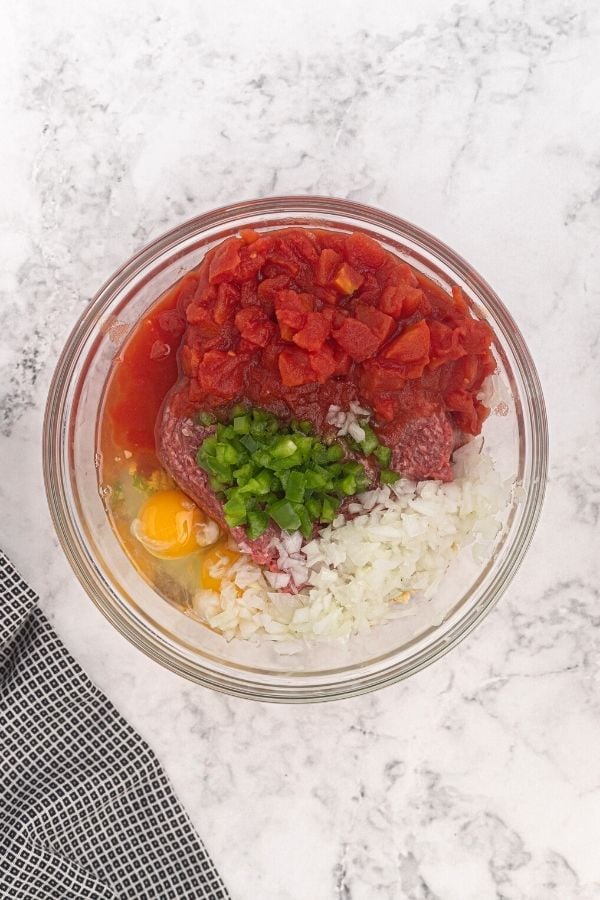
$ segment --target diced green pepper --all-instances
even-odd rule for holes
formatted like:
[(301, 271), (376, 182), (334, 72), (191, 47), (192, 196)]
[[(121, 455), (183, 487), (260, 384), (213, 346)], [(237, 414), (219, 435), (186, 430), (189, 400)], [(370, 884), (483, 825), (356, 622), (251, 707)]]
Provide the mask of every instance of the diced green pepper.
[(328, 461), (327, 452), (328, 454), (328, 448), (320, 441), (315, 441), (313, 445), (311, 456), (312, 460), (318, 464), (324, 463)]
[(246, 505), (244, 499), (239, 494), (235, 494), (228, 499), (223, 508), (226, 522), (231, 527), (235, 527), (246, 522)]
[[(205, 440), (197, 455), (197, 464), (208, 473), (211, 487), (224, 500), (224, 517), (231, 527), (245, 525), (251, 540), (263, 534), (271, 519), (286, 531), (300, 530), (307, 539), (312, 535), (316, 523), (333, 521), (345, 496), (350, 496), (368, 487), (371, 482), (359, 460), (343, 460), (350, 440), (339, 443), (332, 434), (325, 439), (317, 439), (310, 422), (281, 423), (268, 411), (237, 406), (232, 412), (230, 422), (217, 422), (216, 434)], [(366, 426), (363, 447), (356, 450), (373, 452), (383, 468), (380, 479), (394, 481), (398, 476), (387, 469), (391, 456), (390, 451), (379, 444), (371, 428)]]
[(226, 463), (221, 462), (216, 459), (210, 457), (203, 461), (202, 467), (211, 474), (220, 478), (223, 482), (227, 483), (232, 481), (232, 471), (231, 466)]
[(320, 471), (312, 469), (314, 470), (308, 470), (305, 475), (306, 483), (306, 488), (314, 490), (322, 490), (326, 487), (328, 480), (326, 476)]
[(342, 459), (344, 455), (344, 451), (340, 444), (334, 443), (327, 448), (326, 455), (327, 461), (332, 462), (336, 462)]
[(231, 443), (218, 443), (216, 449), (216, 460), (221, 463), (236, 464), (241, 462), (241, 455)]
[(291, 455), (284, 458), (277, 459), (273, 459), (269, 467), (277, 470), (294, 468), (303, 464), (303, 460), (299, 451), (297, 451)]
[(301, 472), (296, 470), (292, 470), (289, 475), (285, 489), (285, 494), (286, 498), (295, 503), (303, 503), (306, 486), (306, 476)]
[(216, 451), (216, 447), (218, 442), (216, 435), (212, 435), (205, 439), (200, 448), (198, 452), (198, 455), (202, 454), (204, 456), (214, 456)]
[(306, 461), (310, 458), (314, 440), (312, 437), (300, 434), (295, 434), (293, 440), (304, 461)]
[(364, 470), (362, 465), (358, 461), (350, 460), (344, 463), (343, 467), (345, 474), (351, 474), (355, 475), (359, 474)]
[(339, 488), (345, 495), (350, 496), (356, 492), (356, 478), (352, 475), (345, 475), (339, 483)]
[(373, 454), (380, 465), (384, 468), (388, 468), (391, 461), (392, 452), (390, 448), (381, 444), (374, 450)]
[(268, 512), (271, 518), (284, 530), (291, 532), (299, 529), (301, 522), (299, 516), (289, 500), (282, 499), (271, 504), (268, 508)]
[(271, 456), (275, 459), (281, 459), (289, 457), (296, 453), (298, 448), (294, 440), (291, 436), (284, 436), (277, 439), (277, 440), (270, 450)]
[(309, 514), (305, 506), (300, 503), (294, 505), (294, 509), (300, 521), (300, 531), (305, 538), (311, 537), (313, 530), (313, 523)]
[(250, 431), (250, 423), (251, 421), (249, 415), (242, 415), (236, 416), (233, 420), (233, 427), (236, 434), (243, 435), (248, 435)]
[(331, 522), (335, 518), (341, 502), (336, 498), (326, 494), (323, 499), (322, 509), (320, 519), (324, 522)]
[(319, 520), (322, 508), (322, 503), (321, 499), (317, 496), (311, 496), (306, 499), (305, 504), (308, 513), (312, 520), (314, 521)]
[(380, 473), (380, 479), (382, 484), (392, 484), (399, 480), (400, 474), (394, 471), (387, 469), (382, 469)]
[(271, 467), (272, 463), (272, 459), (269, 452), (261, 449), (262, 450), (258, 450), (252, 454), (252, 462), (258, 467)]
[(363, 472), (354, 476), (356, 485), (355, 492), (358, 493), (367, 490), (370, 485), (370, 481), (364, 469)]
[(267, 471), (262, 470), (259, 474), (249, 479), (244, 485), (239, 488), (240, 493), (246, 493), (259, 496), (267, 495), (271, 490), (271, 477)]
[(240, 437), (240, 442), (247, 451), (251, 453), (255, 452), (259, 448), (259, 444), (254, 437), (250, 434), (246, 434)]
[(238, 484), (238, 485), (243, 484), (252, 476), (254, 469), (253, 465), (250, 463), (246, 463), (235, 470), (234, 469), (232, 473)]
[(379, 444), (378, 438), (371, 427), (364, 422), (361, 426), (365, 434), (363, 440), (359, 442), (362, 452), (367, 456), (371, 454)]
[(268, 515), (266, 512), (258, 510), (250, 510), (247, 515), (247, 528), (248, 536), (253, 540), (259, 537), (268, 528)]

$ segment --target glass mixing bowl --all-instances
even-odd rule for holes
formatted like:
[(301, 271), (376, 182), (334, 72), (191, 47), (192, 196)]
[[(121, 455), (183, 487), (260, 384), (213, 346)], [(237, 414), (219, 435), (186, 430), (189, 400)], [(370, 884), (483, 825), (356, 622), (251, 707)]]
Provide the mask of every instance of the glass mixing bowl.
[[(497, 295), (465, 261), (435, 238), (411, 224), (379, 210), (345, 201), (318, 197), (284, 197), (246, 202), (204, 214), (170, 231), (136, 254), (101, 288), (75, 326), (60, 357), (49, 394), (44, 427), (44, 473), (49, 506), (61, 544), (82, 586), (111, 623), (136, 646), (161, 664), (201, 684), (239, 696), (263, 700), (301, 702), (347, 697), (399, 681), (430, 664), (462, 640), (485, 616), (509, 584), (531, 540), (543, 500), (547, 466), (547, 431), (544, 402), (536, 370), (521, 334)], [(503, 477), (513, 480), (503, 525), (492, 552), (482, 565), (463, 559), (456, 572), (444, 580), (432, 604), (424, 603), (410, 616), (376, 628), (345, 643), (318, 644), (293, 655), (281, 655), (273, 644), (226, 640), (166, 601), (137, 571), (117, 539), (106, 514), (98, 474), (97, 437), (98, 414), (111, 364), (128, 332), (145, 310), (184, 273), (197, 265), (209, 248), (243, 228), (262, 230), (292, 225), (314, 226), (346, 232), (359, 228), (382, 243), (385, 247), (446, 288), (458, 283), (470, 298), (477, 315), (491, 323), (505, 400), (484, 426), (485, 443)]]

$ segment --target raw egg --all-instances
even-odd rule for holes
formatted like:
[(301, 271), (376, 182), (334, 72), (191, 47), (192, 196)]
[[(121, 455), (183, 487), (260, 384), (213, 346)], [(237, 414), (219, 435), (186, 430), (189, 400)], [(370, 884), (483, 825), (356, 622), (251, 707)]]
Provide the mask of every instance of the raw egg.
[(201, 584), (204, 589), (220, 592), (223, 580), (228, 577), (232, 580), (230, 571), (232, 567), (239, 559), (241, 554), (229, 548), (225, 541), (220, 541), (203, 554), (201, 562)]
[[(206, 545), (206, 531), (217, 530), (214, 539), (218, 536), (218, 527), (208, 520), (202, 511), (181, 491), (174, 489), (155, 492), (142, 506), (136, 519), (132, 522), (131, 529), (133, 535), (144, 547), (149, 552), (156, 557), (164, 559), (174, 559), (184, 557), (199, 549), (200, 545)], [(214, 529), (206, 528), (209, 523)]]

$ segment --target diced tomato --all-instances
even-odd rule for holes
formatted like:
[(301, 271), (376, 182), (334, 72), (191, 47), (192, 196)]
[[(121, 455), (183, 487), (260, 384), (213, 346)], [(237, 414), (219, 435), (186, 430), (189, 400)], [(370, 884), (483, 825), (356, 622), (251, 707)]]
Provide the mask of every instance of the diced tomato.
[(484, 321), (472, 319), (468, 319), (464, 322), (462, 344), (467, 353), (483, 353), (490, 347), (493, 337), (492, 332), (488, 324)]
[(260, 301), (257, 295), (257, 282), (253, 279), (242, 282), (240, 289), (240, 306), (245, 307), (259, 305)]
[(468, 312), (468, 303), (461, 288), (457, 285), (452, 285), (452, 296), (455, 309), (462, 315), (466, 315)]
[(231, 284), (223, 282), (218, 285), (217, 298), (213, 313), (214, 320), (217, 324), (222, 325), (233, 319), (236, 310), (239, 306), (240, 300), (240, 292), (238, 288)]
[(418, 311), (423, 311), (423, 307), (426, 301), (423, 291), (419, 289), (410, 289), (405, 292), (403, 299), (402, 318), (408, 318)]
[(385, 261), (385, 252), (381, 245), (366, 235), (359, 232), (355, 232), (346, 237), (345, 252), (347, 260), (354, 266), (376, 269)]
[(244, 354), (236, 354), (210, 350), (203, 357), (198, 367), (197, 377), (202, 388), (209, 393), (225, 398), (232, 398), (239, 394), (243, 384), (244, 374), (249, 362), (249, 357)]
[(325, 308), (321, 310), (322, 314), (327, 316), (331, 322), (333, 329), (341, 328), (345, 321), (350, 315), (349, 311), (344, 309), (333, 307), (335, 308)]
[(430, 355), (430, 366), (435, 369), (446, 362), (456, 360), (460, 358), (466, 354), (461, 342), (464, 333), (462, 327), (452, 328), (436, 320), (429, 321), (431, 342)]
[(164, 396), (179, 375), (182, 382), (169, 401), (169, 409), (189, 416), (197, 407), (218, 407), (236, 401), (271, 409), (275, 415), (291, 415), (321, 423), (330, 404), (344, 409), (357, 397), (374, 411), (381, 434), (409, 434), (417, 419), (436, 416), (444, 425), (439, 459), (433, 469), (429, 462), (437, 437), (431, 432), (415, 426), (423, 445), (411, 446), (410, 457), (421, 461), (425, 478), (449, 471), (450, 425), (476, 435), (488, 411), (476, 397), (486, 377), (495, 369), (490, 326), (471, 315), (468, 299), (459, 287), (448, 290), (410, 267), (365, 234), (310, 230), (295, 226), (260, 234), (249, 228), (207, 252), (201, 264), (176, 284), (136, 328), (135, 339), (128, 341), (111, 383), (110, 420), (122, 446), (153, 448), (153, 426)]
[(386, 340), (395, 324), (393, 318), (374, 307), (361, 303), (356, 305), (355, 314), (356, 318), (368, 326), (378, 339), (381, 344)]
[(351, 317), (347, 317), (339, 328), (333, 332), (333, 337), (346, 353), (353, 359), (360, 362), (372, 356), (377, 350), (380, 345), (380, 341), (365, 324)]
[(321, 383), (326, 382), (336, 371), (338, 366), (333, 349), (327, 342), (319, 349), (314, 352), (309, 352), (310, 365), (317, 376), (317, 380)]
[(352, 365), (352, 361), (349, 355), (336, 343), (329, 343), (332, 352), (335, 364), (335, 368), (332, 374), (341, 376), (349, 374)]
[(375, 396), (378, 392), (387, 392), (400, 390), (405, 386), (406, 380), (404, 376), (396, 369), (392, 367), (384, 367), (377, 359), (365, 361), (363, 365), (360, 384), (362, 389), (371, 397)]
[(256, 277), (264, 265), (266, 258), (264, 254), (256, 250), (256, 243), (241, 248), (240, 255), (240, 263), (239, 268), (236, 274), (237, 280), (242, 281)]
[(186, 314), (187, 322), (194, 325), (201, 324), (215, 323), (210, 311), (206, 307), (195, 302), (193, 302), (187, 307)]
[(368, 271), (365, 275), (364, 281), (361, 287), (358, 295), (361, 302), (368, 304), (376, 305), (381, 293), (381, 288), (374, 274)]
[(336, 272), (339, 266), (342, 261), (342, 257), (334, 250), (326, 248), (320, 252), (315, 273), (315, 280), (318, 285), (325, 286), (331, 283)]
[(268, 302), (273, 305), (276, 295), (280, 292), (288, 288), (290, 280), (288, 275), (279, 275), (272, 278), (266, 278), (258, 284), (257, 294), (259, 299), (264, 303)]
[(489, 349), (479, 356), (479, 364), (481, 380), (482, 382), (490, 375), (495, 372), (497, 367), (496, 362), (490, 350)]
[(235, 325), (242, 334), (248, 326), (257, 322), (267, 321), (267, 317), (263, 310), (259, 307), (247, 307), (238, 311), (235, 317)]
[(186, 327), (186, 321), (184, 316), (176, 309), (169, 309), (158, 313), (157, 320), (160, 329), (165, 332), (177, 338), (182, 336)]
[(381, 311), (395, 319), (399, 319), (402, 313), (404, 291), (396, 286), (389, 286), (384, 289), (379, 300), (379, 307)]
[(477, 382), (479, 377), (479, 358), (475, 355), (466, 355), (452, 364), (445, 380), (445, 395), (472, 389)]
[(424, 301), (424, 295), (422, 291), (414, 288), (408, 283), (403, 282), (394, 286), (389, 286), (384, 289), (379, 300), (379, 309), (397, 320), (401, 318), (407, 318), (414, 314)]
[(261, 365), (269, 374), (279, 372), (279, 367), (278, 362), (281, 351), (285, 348), (285, 344), (276, 338), (274, 338), (262, 351), (260, 359)]
[(336, 305), (340, 298), (339, 293), (332, 289), (315, 286), (313, 289), (315, 295), (321, 302), (330, 306)]
[(275, 247), (275, 240), (271, 233), (266, 233), (264, 234), (260, 234), (258, 238), (254, 243), (254, 249), (268, 257)]
[(414, 271), (405, 263), (394, 257), (388, 257), (379, 269), (377, 274), (382, 286), (397, 286), (401, 284), (405, 284), (412, 287), (418, 287), (419, 283)]
[(338, 269), (333, 280), (333, 284), (342, 294), (350, 296), (360, 287), (364, 280), (364, 276), (347, 263), (342, 263)]
[(227, 349), (226, 344), (230, 343), (230, 333), (231, 329), (228, 331), (215, 322), (210, 311), (202, 307), (194, 311), (193, 320), (189, 322), (185, 337), (186, 343), (198, 349), (206, 350), (217, 347), (220, 349)]
[(263, 321), (265, 322), (258, 323), (245, 331), (243, 336), (246, 340), (255, 345), (264, 348), (272, 338), (275, 330), (274, 324), (269, 321)]
[(314, 306), (314, 300), (311, 295), (303, 293), (299, 293), (289, 290), (277, 292), (274, 302), (276, 316), (280, 325), (286, 325), (295, 330), (299, 330), (306, 324), (308, 312), (312, 311)]
[(197, 288), (194, 294), (193, 301), (194, 305), (211, 306), (216, 301), (217, 295), (217, 285), (209, 284), (206, 279), (202, 279), (198, 284)]
[(269, 253), (269, 269), (274, 271), (267, 271), (268, 276), (286, 273), (293, 277), (299, 272), (300, 268), (299, 262), (291, 251), (286, 245), (282, 245), (282, 240), (276, 241), (276, 249)]
[(301, 257), (309, 262), (313, 266), (317, 265), (318, 257), (318, 250), (312, 232), (297, 228), (291, 228), (284, 231), (285, 241), (292, 250)]
[(282, 382), (285, 386), (290, 387), (297, 386), (313, 382), (316, 380), (314, 371), (311, 365), (309, 356), (307, 352), (299, 348), (295, 348), (284, 349), (279, 355), (279, 369)]
[(393, 399), (391, 397), (380, 394), (373, 397), (372, 404), (374, 411), (379, 419), (386, 421), (391, 421), (394, 419), (396, 412), (396, 406)]
[(454, 415), (454, 421), (458, 428), (467, 433), (475, 435), (479, 433), (482, 423), (489, 413), (489, 410), (475, 398), (474, 394), (466, 390), (457, 390), (446, 394), (445, 399), (446, 406)]
[(287, 329), (291, 329), (291, 333), (301, 329), (306, 322), (307, 315), (303, 310), (284, 308), (276, 309), (276, 317), (283, 335), (283, 330)]
[(257, 307), (247, 307), (239, 311), (235, 318), (235, 324), (244, 340), (255, 346), (264, 347), (268, 344), (274, 333), (275, 327), (261, 308)]
[(346, 234), (342, 232), (336, 232), (327, 230), (315, 229), (314, 232), (318, 245), (323, 249), (332, 249), (342, 256), (345, 251)]
[(425, 361), (425, 365), (429, 361), (430, 339), (429, 328), (425, 320), (421, 321), (413, 325), (409, 325), (385, 350), (384, 357), (388, 360), (400, 363), (413, 363)]
[(189, 378), (195, 378), (197, 375), (198, 364), (203, 356), (199, 350), (186, 345), (180, 349), (180, 363), (183, 371)]
[(294, 335), (293, 340), (298, 346), (309, 351), (315, 351), (320, 349), (323, 345), (330, 331), (330, 323), (327, 318), (320, 313), (310, 312), (307, 315), (307, 321), (303, 328)]
[(240, 250), (244, 245), (242, 241), (238, 238), (233, 237), (226, 240), (217, 248), (209, 266), (209, 280), (213, 285), (225, 281), (230, 281), (234, 280), (236, 275), (239, 271), (240, 261)]

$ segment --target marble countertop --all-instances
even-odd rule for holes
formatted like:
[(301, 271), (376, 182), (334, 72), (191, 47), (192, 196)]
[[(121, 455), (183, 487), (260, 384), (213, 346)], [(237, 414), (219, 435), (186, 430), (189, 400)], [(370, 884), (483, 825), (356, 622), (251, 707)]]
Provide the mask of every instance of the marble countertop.
[[(0, 543), (41, 595), (43, 607), (71, 652), (157, 752), (236, 900), (591, 900), (600, 896), (600, 586), (599, 537), (600, 193), (600, 8), (593, 0), (529, 0), (397, 3), (380, 0), (222, 3), (139, 0), (85, 4), (26, 1), (15, 6), (2, 32), (0, 257)], [(552, 451), (548, 497), (533, 547), (504, 598), (477, 631), (447, 657), (410, 681), (355, 700), (317, 706), (270, 706), (222, 696), (186, 682), (149, 661), (118, 635), (87, 600), (58, 547), (47, 512), (42, 483), (40, 451), (43, 408), (54, 363), (72, 325), (100, 284), (141, 244), (194, 214), (236, 200), (288, 192), (331, 194), (380, 206), (431, 230), (465, 256), (493, 285), (519, 322), (538, 365), (549, 407)]]

